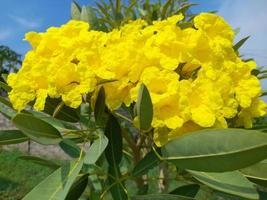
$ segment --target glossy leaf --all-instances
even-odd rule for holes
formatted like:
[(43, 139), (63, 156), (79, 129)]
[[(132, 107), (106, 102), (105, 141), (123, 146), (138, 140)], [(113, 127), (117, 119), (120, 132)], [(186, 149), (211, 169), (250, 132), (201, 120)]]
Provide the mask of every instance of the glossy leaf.
[(85, 189), (88, 183), (88, 174), (83, 174), (85, 175), (82, 175), (78, 177), (77, 178), (77, 179), (73, 184), (70, 189), (66, 198), (64, 199), (67, 200), (78, 200), (80, 196), (81, 196)]
[(80, 6), (74, 1), (71, 3), (71, 15), (72, 19), (79, 20), (80, 20), (81, 10)]
[(139, 90), (138, 99), (136, 105), (137, 113), (137, 117), (138, 115), (140, 125), (140, 129), (147, 130), (150, 128), (153, 116), (153, 107), (150, 95), (149, 96), (149, 92), (147, 88), (144, 84), (142, 84)]
[(96, 162), (103, 153), (106, 148), (108, 144), (108, 140), (106, 136), (102, 134), (100, 134), (98, 139), (97, 139), (92, 143), (85, 156), (84, 163), (87, 164), (95, 164)]
[(64, 152), (68, 155), (73, 158), (78, 158), (80, 154), (81, 149), (79, 147), (74, 141), (67, 139), (63, 139), (59, 144), (59, 145)]
[(29, 140), (29, 138), (19, 130), (0, 130), (0, 145), (4, 145), (13, 144), (21, 143)]
[(71, 187), (79, 173), (82, 167), (83, 163), (83, 159), (79, 158), (76, 162), (69, 163), (69, 164), (57, 170), (50, 175), (38, 185), (29, 193), (22, 199), (24, 200), (60, 200), (65, 199)]
[(58, 144), (62, 139), (62, 138), (58, 130), (49, 124), (44, 121), (33, 116), (28, 114), (24, 114), (18, 113), (12, 120), (12, 121), (16, 127), (20, 130), (26, 135), (33, 140), (41, 144)]
[(236, 171), (220, 173), (213, 173), (201, 172), (193, 171), (189, 170), (189, 171), (193, 176), (195, 178), (202, 183), (206, 185), (215, 190), (238, 196), (249, 199), (253, 199), (254, 200), (259, 198), (258, 194), (254, 185), (243, 176), (240, 172)]
[(157, 166), (160, 162), (159, 158), (157, 156), (154, 151), (151, 151), (147, 154), (146, 154), (144, 158), (139, 162), (137, 164), (134, 168), (132, 174), (132, 176), (141, 176), (145, 174), (151, 169)]
[(191, 200), (194, 198), (185, 197), (177, 195), (167, 194), (150, 194), (148, 195), (140, 195), (132, 197), (132, 200)]
[(191, 133), (174, 140), (166, 144), (162, 149), (162, 154), (164, 158), (173, 163), (179, 168), (190, 169), (200, 171), (217, 172), (230, 171), (243, 168), (249, 166), (262, 160), (267, 157), (267, 138), (265, 133), (253, 130), (233, 129), (208, 129)]
[(20, 158), (18, 159), (29, 161), (33, 163), (38, 164), (44, 166), (46, 166), (53, 169), (56, 169), (60, 167), (61, 166), (54, 162), (53, 161), (38, 157), (34, 156), (21, 156), (17, 158)]
[(241, 171), (247, 178), (253, 182), (258, 183), (256, 184), (262, 185), (266, 187), (267, 187), (267, 162), (261, 162), (256, 164), (241, 170)]

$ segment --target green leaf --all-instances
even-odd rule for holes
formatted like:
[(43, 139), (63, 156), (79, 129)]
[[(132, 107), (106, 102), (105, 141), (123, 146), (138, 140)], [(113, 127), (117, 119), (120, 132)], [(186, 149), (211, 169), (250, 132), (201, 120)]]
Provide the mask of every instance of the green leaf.
[(41, 144), (58, 144), (62, 139), (62, 138), (58, 130), (49, 124), (44, 121), (33, 116), (28, 114), (24, 114), (18, 113), (12, 120), (12, 121), (16, 127), (20, 130), (26, 135), (33, 140)]
[(122, 159), (122, 144), (121, 129), (119, 124), (115, 117), (111, 114), (110, 117), (107, 123), (105, 130), (105, 134), (107, 137), (109, 142), (105, 151), (106, 158), (108, 162), (109, 166), (109, 170), (107, 171), (115, 178), (108, 177), (108, 181), (109, 185), (113, 185), (110, 189), (113, 199), (120, 200), (127, 200), (128, 198), (126, 193), (125, 192), (123, 183), (120, 181), (121, 177), (121, 173), (120, 170), (119, 165)]
[(0, 88), (4, 89), (6, 92), (10, 92), (12, 89), (10, 86), (5, 83), (1, 81), (0, 82)]
[(95, 105), (94, 112), (95, 120), (98, 125), (103, 125), (104, 123), (104, 118), (103, 120), (105, 113), (105, 91), (103, 87), (101, 87), (98, 93), (98, 94)]
[(67, 195), (72, 185), (79, 173), (82, 167), (83, 163), (83, 159), (81, 156), (77, 161), (70, 163), (67, 165), (57, 170), (50, 175), (38, 185), (29, 193), (22, 199), (24, 200), (64, 200)]
[(241, 46), (251, 37), (249, 36), (246, 37), (242, 39), (233, 46), (233, 49), (236, 51), (238, 51)]
[(63, 102), (59, 99), (47, 98), (45, 105), (44, 112), (52, 116), (55, 112), (56, 109), (58, 109), (56, 113), (56, 114), (55, 118), (58, 119), (69, 122), (71, 122), (75, 123), (79, 121), (79, 117), (78, 113), (79, 109), (75, 109), (64, 105), (62, 107), (58, 108), (62, 103)]
[(85, 189), (88, 183), (88, 174), (83, 174), (85, 175), (82, 175), (78, 177), (77, 178), (77, 179), (73, 184), (70, 189), (66, 198), (64, 199), (67, 200), (76, 200), (76, 199), (78, 200), (80, 196), (81, 196)]
[(107, 123), (105, 130), (105, 134), (109, 141), (108, 145), (105, 151), (105, 153), (107, 160), (110, 165), (117, 165), (121, 162), (122, 156), (122, 142), (121, 129), (119, 124), (116, 118), (112, 115), (110, 115), (110, 117)]
[(2, 113), (5, 117), (9, 119), (13, 118), (16, 114), (16, 113), (13, 108), (11, 103), (6, 99), (5, 98), (0, 96), (0, 113)]
[(195, 197), (198, 192), (200, 188), (201, 187), (197, 184), (190, 184), (188, 185), (184, 185), (177, 188), (171, 192), (169, 193), (172, 194), (188, 197), (192, 197), (191, 198)]
[(206, 185), (215, 190), (242, 197), (249, 199), (253, 199), (254, 200), (259, 198), (258, 194), (255, 187), (254, 188), (253, 183), (249, 182), (240, 172), (236, 171), (220, 173), (213, 173), (201, 172), (193, 171), (189, 170), (189, 171), (193, 176), (195, 178), (202, 183)]
[(72, 19), (79, 20), (80, 20), (81, 10), (80, 6), (74, 1), (71, 3), (71, 15)]
[(109, 166), (109, 168), (108, 173), (114, 177), (115, 178), (109, 177), (108, 176), (107, 182), (109, 185), (113, 185), (112, 186), (110, 189), (110, 191), (112, 195), (113, 199), (120, 200), (127, 200), (129, 199), (125, 191), (123, 182), (119, 180), (121, 179), (121, 173), (118, 165), (113, 165), (115, 166)]
[(189, 8), (193, 6), (197, 5), (199, 4), (193, 3), (188, 3), (190, 4), (186, 4), (182, 6), (176, 11), (175, 10), (175, 14), (179, 14), (180, 13), (184, 14)]
[(137, 114), (139, 119), (140, 127), (140, 129), (147, 130), (150, 128), (153, 116), (153, 107), (150, 95), (149, 96), (149, 92), (147, 88), (144, 84), (142, 84), (139, 90), (138, 98), (136, 106), (137, 110)]
[(262, 162), (258, 163), (249, 167), (242, 169), (241, 171), (247, 178), (253, 182), (263, 186), (267, 187), (267, 162)]
[(87, 164), (95, 164), (96, 162), (102, 154), (106, 148), (108, 144), (108, 140), (106, 136), (102, 134), (100, 134), (98, 139), (97, 139), (92, 143), (85, 156), (84, 163)]
[(64, 152), (68, 155), (73, 158), (78, 158), (80, 154), (81, 149), (77, 145), (74, 141), (67, 139), (63, 139), (59, 144), (59, 145)]
[(267, 157), (267, 138), (265, 133), (254, 130), (234, 129), (205, 129), (207, 130), (196, 131), (176, 139), (168, 143), (161, 149), (163, 158), (175, 164), (178, 168), (189, 169), (200, 171), (217, 172), (230, 171), (243, 168), (249, 166), (262, 160)]
[(4, 145), (13, 144), (21, 143), (29, 140), (30, 139), (19, 130), (0, 130), (0, 145)]
[(160, 162), (159, 158), (157, 156), (154, 151), (151, 151), (147, 154), (146, 154), (144, 158), (140, 161), (137, 164), (134, 168), (132, 174), (132, 176), (136, 177), (137, 176), (141, 176), (145, 174), (151, 169), (157, 166)]
[(140, 195), (132, 197), (132, 200), (192, 200), (192, 198), (185, 197), (177, 195), (167, 194), (150, 194), (148, 195)]
[(46, 166), (53, 169), (56, 169), (60, 167), (61, 166), (54, 162), (53, 161), (38, 157), (32, 156), (21, 156), (17, 158), (19, 159), (29, 161), (33, 163), (38, 164), (44, 166)]

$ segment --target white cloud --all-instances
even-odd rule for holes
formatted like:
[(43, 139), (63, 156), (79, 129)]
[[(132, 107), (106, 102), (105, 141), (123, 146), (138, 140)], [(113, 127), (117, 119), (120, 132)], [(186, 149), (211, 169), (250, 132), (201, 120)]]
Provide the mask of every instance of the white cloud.
[(247, 1), (241, 0), (223, 0), (220, 8), (219, 9), (219, 14), (223, 16), (234, 28), (240, 28), (240, 32), (237, 36), (237, 40), (249, 35), (251, 36), (241, 49), (241, 53), (245, 56), (251, 58), (255, 58), (259, 66), (267, 66), (267, 5), (267, 0), (245, 0)]
[(13, 15), (9, 15), (9, 17), (19, 25), (23, 27), (24, 28), (28, 29), (32, 29), (39, 28), (41, 24), (39, 22), (35, 21), (22, 17)]
[(11, 34), (11, 31), (9, 30), (0, 30), (0, 41), (6, 40)]

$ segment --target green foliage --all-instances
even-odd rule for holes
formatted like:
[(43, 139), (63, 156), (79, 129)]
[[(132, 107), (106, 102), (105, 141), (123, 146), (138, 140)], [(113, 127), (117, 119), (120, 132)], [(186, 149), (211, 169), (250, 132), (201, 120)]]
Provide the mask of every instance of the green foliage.
[[(263, 190), (267, 184), (266, 169), (267, 147), (266, 118), (256, 119), (254, 125), (255, 130), (237, 129), (205, 129), (179, 137), (160, 148), (156, 147), (153, 141), (153, 130), (151, 126), (153, 115), (153, 107), (150, 95), (145, 85), (141, 85), (137, 102), (130, 105), (122, 105), (118, 110), (110, 111), (106, 105), (106, 97), (103, 85), (108, 83), (104, 80), (98, 87), (98, 96), (90, 94), (83, 95), (83, 103), (79, 108), (75, 109), (65, 106), (61, 99), (48, 98), (43, 112), (34, 111), (31, 106), (17, 114), (8, 99), (0, 97), (0, 112), (12, 121), (19, 130), (8, 130), (0, 131), (0, 145), (7, 144), (16, 144), (30, 139), (44, 145), (57, 144), (71, 159), (63, 165), (43, 158), (32, 156), (20, 156), (18, 162), (28, 163), (55, 171), (46, 178), (42, 177), (42, 181), (38, 179), (39, 184), (22, 199), (29, 200), (34, 199), (67, 200), (80, 199), (81, 195), (91, 199), (140, 200), (171, 199), (184, 200), (195, 199), (200, 200), (225, 198), (233, 200), (242, 199), (264, 199), (266, 194)], [(85, 6), (80, 6), (74, 1), (71, 6), (73, 19), (89, 22), (92, 29), (106, 31), (117, 28), (133, 19), (142, 18), (151, 24), (153, 20), (163, 19), (174, 14), (182, 13), (186, 16), (178, 25), (182, 27), (193, 27), (192, 22), (195, 15), (189, 12), (190, 7), (196, 5), (184, 0), (146, 1), (139, 1), (131, 0), (126, 3), (120, 0), (112, 1), (101, 1), (96, 2), (95, 7)], [(267, 70), (258, 69), (253, 71), (253, 75), (259, 78), (267, 77)], [(248, 38), (244, 38), (235, 45), (236, 51)], [(11, 90), (4, 82), (0, 82), (0, 86), (7, 91)], [(4, 163), (5, 167), (13, 168)], [(2, 162), (0, 168), (0, 177), (2, 168)], [(25, 172), (28, 176), (32, 175)]]
[(60, 132), (55, 128), (51, 125), (40, 119), (28, 114), (24, 114), (18, 113), (12, 120), (15, 126), (19, 129), (26, 135), (33, 140), (41, 144), (58, 144), (62, 139)]
[(170, 142), (162, 148), (163, 159), (173, 162), (177, 167), (185, 169), (190, 169), (199, 171), (216, 172), (232, 171), (249, 166), (262, 160), (267, 157), (267, 139), (266, 134), (258, 131), (238, 129), (211, 129), (209, 130), (205, 130), (194, 132), (183, 137)]
[(145, 85), (142, 84), (140, 88), (136, 105), (137, 114), (140, 126), (140, 129), (144, 130), (148, 130), (150, 128), (153, 117), (153, 107), (152, 103), (148, 90)]

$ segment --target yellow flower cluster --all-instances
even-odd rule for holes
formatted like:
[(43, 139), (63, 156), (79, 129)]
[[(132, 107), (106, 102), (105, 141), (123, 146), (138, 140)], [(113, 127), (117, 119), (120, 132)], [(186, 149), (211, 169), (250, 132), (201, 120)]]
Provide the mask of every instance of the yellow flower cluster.
[(148, 25), (144, 20), (133, 21), (122, 27), (107, 33), (99, 31), (89, 30), (89, 24), (84, 22), (72, 20), (59, 28), (51, 27), (44, 33), (29, 32), (25, 37), (31, 44), (33, 49), (27, 53), (21, 69), (17, 74), (9, 74), (8, 83), (13, 89), (8, 95), (16, 110), (22, 110), (31, 101), (35, 101), (34, 108), (42, 111), (47, 97), (57, 98), (61, 97), (65, 104), (71, 107), (78, 107), (82, 102), (82, 94), (97, 91), (97, 87), (105, 80), (114, 80), (103, 85), (106, 92), (106, 102), (111, 111), (119, 108), (122, 103), (128, 105), (136, 100), (139, 87), (143, 82), (149, 90), (152, 100), (154, 112), (152, 125), (155, 129), (154, 137), (156, 144), (160, 146), (177, 136), (185, 132), (210, 127), (227, 128), (229, 123), (233, 122), (238, 126), (251, 127), (253, 118), (265, 115), (266, 105), (259, 97), (261, 93), (260, 81), (250, 73), (256, 66), (254, 61), (245, 62), (237, 55), (233, 48), (234, 31), (222, 18), (214, 14), (202, 13), (194, 18), (194, 27), (183, 29), (179, 27), (179, 22), (183, 19), (183, 15), (176, 15), (161, 21), (154, 21), (152, 25)]

